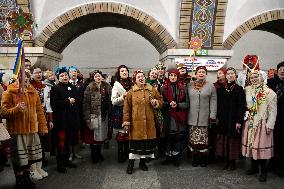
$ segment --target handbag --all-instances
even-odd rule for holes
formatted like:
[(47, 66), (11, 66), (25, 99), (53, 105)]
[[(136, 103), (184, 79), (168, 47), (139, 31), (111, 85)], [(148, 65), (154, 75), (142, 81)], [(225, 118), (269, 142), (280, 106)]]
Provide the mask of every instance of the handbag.
[(10, 139), (11, 138), (8, 132), (3, 123), (0, 123), (0, 141), (4, 141)]
[(92, 114), (91, 113), (90, 118), (91, 119), (89, 127), (91, 130), (98, 129), (101, 123), (101, 116), (100, 115)]

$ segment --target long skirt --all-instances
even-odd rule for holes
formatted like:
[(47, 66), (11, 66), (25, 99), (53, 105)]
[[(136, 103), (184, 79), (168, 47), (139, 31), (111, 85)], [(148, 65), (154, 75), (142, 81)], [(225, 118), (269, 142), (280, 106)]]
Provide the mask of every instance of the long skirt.
[(42, 150), (39, 136), (36, 132), (31, 134), (19, 134), (11, 135), (11, 157), (12, 163), (17, 165), (18, 166), (23, 166), (28, 165), (33, 163), (30, 162), (34, 162), (39, 160), (42, 159)]
[(154, 154), (157, 150), (156, 139), (150, 139), (146, 140), (129, 140), (129, 159), (136, 159), (145, 158), (147, 157), (154, 158)]
[(220, 134), (217, 135), (216, 151), (216, 155), (220, 157), (224, 157), (229, 160), (235, 160), (239, 158), (241, 151), (241, 139), (239, 138), (230, 137)]
[(106, 116), (105, 120), (102, 120), (100, 125), (92, 131), (89, 127), (85, 126), (84, 131), (84, 137), (83, 139), (84, 143), (89, 144), (104, 144), (107, 139), (108, 141), (109, 137), (109, 125), (108, 116)]
[(266, 132), (265, 121), (261, 122), (260, 123), (260, 124), (256, 126), (256, 130), (254, 138), (254, 140), (251, 146), (249, 145), (248, 134), (251, 128), (249, 128), (249, 122), (246, 122), (245, 126), (243, 130), (242, 141), (242, 155), (247, 157), (251, 157), (255, 160), (260, 159), (269, 159), (274, 156), (273, 145), (273, 131), (271, 131), (269, 135)]
[(189, 133), (189, 138), (188, 140), (189, 144), (189, 148), (192, 152), (193, 155), (207, 156), (209, 153), (209, 148), (208, 131), (208, 127), (206, 126), (190, 126)]

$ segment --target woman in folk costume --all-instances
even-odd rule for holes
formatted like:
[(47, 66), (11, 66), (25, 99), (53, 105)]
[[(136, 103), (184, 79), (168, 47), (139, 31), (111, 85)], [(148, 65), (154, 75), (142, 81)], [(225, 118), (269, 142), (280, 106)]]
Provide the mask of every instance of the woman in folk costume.
[(43, 105), (46, 111), (46, 119), (50, 130), (49, 134), (50, 148), (50, 155), (55, 155), (56, 153), (56, 145), (57, 147), (56, 138), (56, 134), (53, 129), (54, 125), (53, 124), (52, 111), (53, 113), (50, 103), (50, 92), (52, 87), (55, 86), (55, 78), (56, 78), (53, 71), (48, 70), (44, 72), (44, 79), (45, 77), (44, 83), (46, 86), (44, 89), (44, 105)]
[(191, 82), (188, 88), (188, 93), (190, 105), (188, 115), (189, 135), (189, 146), (192, 153), (193, 160), (192, 161), (192, 166), (196, 167), (196, 166), (200, 165), (203, 167), (207, 166), (207, 159), (209, 152), (209, 140), (208, 142), (209, 126), (210, 126), (216, 123), (217, 102), (216, 91), (213, 84), (206, 81), (207, 70), (205, 66), (198, 66), (196, 69), (196, 81)]
[(218, 121), (217, 132), (218, 132), (217, 139), (217, 144), (216, 155), (225, 158), (226, 164), (223, 169), (235, 170), (236, 166), (234, 161), (239, 158), (241, 145), (241, 130), (246, 107), (246, 102), (245, 95), (244, 91), (242, 87), (236, 84), (236, 70), (231, 67), (226, 70), (226, 83), (224, 86), (220, 86), (217, 90), (217, 117)]
[(93, 73), (93, 77), (94, 81), (91, 82), (87, 87), (84, 93), (83, 108), (84, 121), (86, 122), (86, 126), (84, 130), (84, 136), (83, 140), (86, 144), (90, 144), (91, 151), (91, 155), (93, 163), (96, 163), (104, 160), (104, 159), (101, 153), (101, 147), (108, 138), (108, 130), (110, 122), (111, 115), (111, 86), (106, 82), (102, 80), (102, 72), (96, 69)]
[[(164, 122), (163, 114), (161, 109), (156, 109), (154, 110), (155, 116), (156, 135), (157, 136), (156, 140), (158, 149), (156, 153), (155, 154), (156, 159), (161, 158), (159, 157), (164, 156), (165, 150), (165, 145), (164, 147), (165, 141), (165, 132), (166, 126)], [(153, 67), (148, 73), (148, 77), (145, 82), (151, 85), (157, 90), (160, 92), (162, 85), (159, 85), (158, 76), (158, 71), (156, 67)]]
[(118, 162), (125, 162), (128, 158), (128, 147), (129, 145), (128, 140), (128, 136), (122, 126), (123, 120), (123, 110), (124, 100), (126, 96), (128, 91), (131, 89), (132, 85), (132, 81), (130, 77), (129, 76), (129, 71), (126, 65), (120, 65), (117, 69), (117, 71), (115, 75), (116, 80), (114, 83), (112, 90), (111, 99), (113, 107), (112, 110), (112, 124), (114, 131), (115, 129), (117, 143), (118, 145)]
[(179, 72), (176, 68), (168, 71), (168, 78), (164, 85), (161, 89), (161, 94), (163, 95), (164, 99), (163, 109), (166, 110), (165, 121), (168, 124), (166, 136), (166, 160), (162, 163), (165, 164), (173, 163), (176, 167), (180, 165), (180, 161), (185, 144), (186, 137), (187, 133), (186, 134), (187, 109), (189, 107), (188, 96), (188, 91), (187, 91), (183, 81), (179, 80)]
[(249, 76), (250, 81), (252, 85), (245, 88), (247, 107), (249, 112), (245, 124), (243, 131), (242, 140), (242, 154), (247, 157), (251, 157), (251, 168), (245, 173), (249, 175), (258, 173), (258, 164), (260, 164), (260, 171), (259, 182), (266, 182), (267, 172), (267, 160), (274, 156), (273, 147), (273, 131), (275, 123), (277, 112), (277, 96), (275, 92), (263, 84), (263, 80), (259, 71), (252, 70)]
[(1, 105), (1, 114), (6, 120), (7, 125), (7, 129), (11, 136), (11, 141), (12, 149), (11, 158), (14, 171), (16, 178), (16, 188), (35, 188), (35, 184), (30, 180), (30, 165), (42, 160), (42, 152), (40, 140), (39, 136), (48, 133), (47, 125), (44, 113), (40, 99), (38, 94), (36, 90), (31, 85), (29, 81), (30, 79), (30, 75), (27, 71), (24, 78), (24, 85), (22, 91), (23, 92), (19, 92), (19, 82), (18, 80), (8, 86), (6, 91), (3, 93)]
[(238, 85), (243, 87), (244, 88), (250, 85), (250, 80), (248, 76), (252, 69), (253, 70), (258, 70), (260, 73), (262, 77), (262, 81), (263, 81), (265, 85), (267, 82), (267, 75), (264, 71), (260, 70), (259, 59), (260, 58), (256, 55), (246, 55), (243, 62), (243, 71), (239, 72), (237, 79), (237, 83)]
[(153, 67), (155, 68), (151, 68), (148, 73), (148, 78), (146, 79), (146, 83), (148, 83), (154, 87), (155, 89), (159, 91), (158, 86), (159, 88), (158, 83), (158, 72), (157, 68)]
[(80, 117), (79, 119), (79, 103), (81, 100), (76, 88), (72, 85), (69, 81), (68, 71), (66, 67), (60, 67), (56, 69), (55, 75), (60, 82), (51, 88), (50, 97), (50, 102), (53, 113), (53, 120), (54, 126), (53, 131), (57, 132), (56, 133), (57, 141), (57, 171), (61, 173), (66, 173), (67, 171), (66, 167), (73, 168), (78, 167), (69, 160), (71, 152), (72, 145), (78, 144), (79, 133), (78, 133)]
[(156, 131), (154, 117), (154, 108), (161, 108), (163, 103), (162, 97), (156, 89), (150, 85), (145, 83), (145, 76), (142, 70), (136, 70), (133, 74), (133, 81), (134, 85), (127, 95), (124, 101), (124, 108), (123, 125), (125, 129), (129, 132), (129, 161), (127, 169), (127, 174), (132, 174), (135, 159), (140, 159), (139, 168), (143, 170), (143, 171), (147, 171), (148, 169), (145, 162), (145, 158), (154, 158), (154, 153), (157, 149), (156, 144)]

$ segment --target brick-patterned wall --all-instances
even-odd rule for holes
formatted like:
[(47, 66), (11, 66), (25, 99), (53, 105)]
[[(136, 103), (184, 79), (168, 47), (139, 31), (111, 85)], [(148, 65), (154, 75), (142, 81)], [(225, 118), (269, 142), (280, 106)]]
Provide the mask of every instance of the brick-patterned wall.
[(187, 49), (189, 47), (188, 43), (190, 40), (190, 33), (191, 23), (192, 5), (192, 0), (182, 0), (181, 2), (180, 11), (180, 15), (179, 32), (179, 43), (178, 47)]
[[(155, 47), (159, 53), (161, 53), (170, 48), (175, 48), (177, 44), (169, 33), (159, 22), (149, 15), (139, 10), (127, 5), (111, 2), (102, 2), (100, 3), (94, 3), (82, 5), (66, 12), (52, 21), (48, 26), (44, 28), (40, 35), (35, 40), (35, 46), (44, 46), (57, 52), (61, 53), (68, 44), (75, 38), (85, 32), (101, 27), (112, 26), (128, 29), (141, 35), (150, 41)], [(86, 22), (86, 21), (94, 20), (90, 23)]]
[(213, 49), (223, 49), (223, 39), (224, 29), (225, 19), (227, 7), (228, 0), (218, 0), (217, 9), (216, 8), (215, 25), (214, 33), (213, 44)]
[(250, 19), (245, 22), (231, 33), (229, 37), (225, 40), (224, 44), (223, 44), (225, 48), (230, 49), (234, 46), (237, 41), (244, 35), (251, 30), (252, 30), (258, 26), (267, 22), (282, 19), (284, 19), (284, 10), (272, 10), (259, 15), (254, 17)]

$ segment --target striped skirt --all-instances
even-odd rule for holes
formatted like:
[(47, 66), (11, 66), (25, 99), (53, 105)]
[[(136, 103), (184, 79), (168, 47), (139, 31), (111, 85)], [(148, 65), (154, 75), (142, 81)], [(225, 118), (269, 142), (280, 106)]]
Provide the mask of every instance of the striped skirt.
[(42, 150), (39, 136), (36, 132), (31, 134), (21, 134), (11, 135), (11, 161), (19, 166), (24, 166), (36, 161), (42, 159)]

